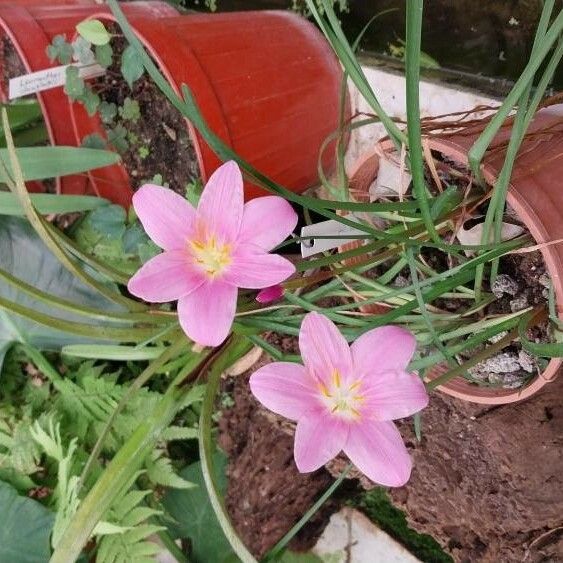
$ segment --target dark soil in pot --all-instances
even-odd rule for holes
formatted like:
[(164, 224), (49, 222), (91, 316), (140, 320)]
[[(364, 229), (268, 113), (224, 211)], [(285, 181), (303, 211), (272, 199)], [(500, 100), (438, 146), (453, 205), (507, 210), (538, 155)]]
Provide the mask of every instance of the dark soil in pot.
[[(112, 130), (116, 126), (126, 127), (127, 148), (120, 150), (124, 165), (130, 177), (132, 187), (134, 191), (144, 183), (149, 182), (158, 174), (169, 187), (181, 195), (185, 194), (187, 184), (194, 182), (200, 178), (200, 172), (194, 147), (189, 134), (185, 120), (160, 91), (158, 87), (146, 73), (134, 83), (132, 90), (123, 77), (120, 70), (121, 56), (126, 46), (125, 40), (118, 36), (113, 39), (111, 44), (114, 52), (113, 64), (105, 74), (90, 83), (93, 89), (100, 97), (102, 101), (121, 107), (127, 98), (139, 102), (140, 118), (135, 121), (122, 119), (119, 115), (105, 127)], [(109, 24), (108, 29), (112, 34), (118, 34), (118, 27)]]
[[(473, 321), (507, 315), (535, 306), (548, 304), (550, 279), (540, 250), (531, 252), (507, 254), (499, 260), (499, 275), (491, 287), (486, 274), (482, 289), (495, 297), (490, 303), (469, 317)], [(519, 342), (514, 342), (499, 353), (469, 369), (468, 381), (477, 385), (507, 389), (522, 388), (544, 370), (547, 363), (547, 359), (534, 357), (526, 352)], [(440, 178), (444, 186), (454, 186), (467, 197), (478, 194), (475, 187), (468, 188), (470, 177), (469, 171), (437, 153), (433, 153)], [(458, 257), (435, 248), (427, 247), (421, 251), (421, 256), (428, 266), (439, 274), (463, 263)], [(462, 313), (473, 304), (474, 300), (445, 297), (434, 300), (431, 304), (446, 313)], [(483, 222), (488, 206), (486, 202), (476, 206), (466, 205), (470, 212), (462, 227), (467, 230)], [(528, 329), (528, 338), (537, 343), (552, 342), (549, 323), (545, 322)], [(520, 228), (523, 235), (531, 236), (528, 230), (507, 204), (504, 221)], [(390, 284), (396, 287), (403, 287), (411, 285), (410, 269), (406, 266)], [(376, 278), (384, 274), (393, 263), (389, 262), (380, 265), (365, 274), (369, 277)], [(425, 171), (426, 182), (434, 196), (439, 195), (435, 180), (426, 165)], [(482, 344), (481, 347), (459, 355), (457, 359), (463, 362), (471, 358), (472, 354), (483, 349)], [(449, 231), (443, 237), (446, 242), (461, 243)], [(494, 342), (507, 333), (500, 333), (499, 337), (493, 337), (490, 342)], [(381, 200), (396, 201), (397, 197), (381, 198)], [(479, 240), (469, 244), (480, 244)]]

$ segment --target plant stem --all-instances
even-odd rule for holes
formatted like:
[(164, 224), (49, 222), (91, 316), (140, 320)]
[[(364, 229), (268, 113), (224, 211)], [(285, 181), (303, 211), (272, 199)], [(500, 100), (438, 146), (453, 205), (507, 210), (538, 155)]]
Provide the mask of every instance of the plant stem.
[(252, 345), (246, 338), (233, 336), (210, 367), (208, 371), (208, 381), (200, 416), (199, 439), (200, 458), (204, 480), (211, 504), (222, 530), (234, 551), (243, 563), (256, 563), (255, 559), (238, 536), (231, 523), (225, 507), (219, 493), (213, 466), (213, 455), (214, 447), (211, 435), (214, 401), (219, 388), (221, 374), (228, 366), (248, 352)]
[(430, 210), (426, 185), (424, 177), (423, 154), (421, 132), (419, 97), (420, 69), (421, 35), (423, 8), (423, 0), (411, 0), (407, 1), (406, 18), (406, 107), (408, 140), (410, 167), (413, 183), (413, 189), (414, 195), (419, 204), (422, 217), (427, 231), (431, 239), (436, 242), (440, 242)]

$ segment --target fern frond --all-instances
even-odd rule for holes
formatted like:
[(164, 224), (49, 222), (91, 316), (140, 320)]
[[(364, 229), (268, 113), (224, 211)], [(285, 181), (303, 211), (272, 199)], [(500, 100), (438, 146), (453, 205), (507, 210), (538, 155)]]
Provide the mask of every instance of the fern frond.
[(157, 448), (146, 461), (147, 475), (154, 484), (179, 489), (187, 489), (196, 486), (178, 475), (174, 469), (169, 458), (164, 456), (164, 451)]
[[(96, 563), (125, 563), (141, 561), (148, 557), (157, 554), (160, 550), (159, 546), (146, 539), (165, 528), (148, 522), (151, 517), (162, 515), (160, 511), (144, 505), (144, 499), (151, 491), (131, 490), (115, 502), (109, 512), (108, 517), (115, 525), (126, 529), (121, 533), (105, 535), (99, 539)], [(149, 557), (148, 561), (155, 561)]]

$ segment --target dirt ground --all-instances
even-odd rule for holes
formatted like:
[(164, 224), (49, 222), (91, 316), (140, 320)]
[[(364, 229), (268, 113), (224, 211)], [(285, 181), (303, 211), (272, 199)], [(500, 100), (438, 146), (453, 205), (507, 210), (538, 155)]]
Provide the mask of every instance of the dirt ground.
[[(563, 441), (563, 378), (559, 378), (531, 399), (514, 405), (484, 408), (472, 405), (435, 393), (422, 417), (423, 433), (421, 443), (415, 441), (410, 421), (401, 424), (401, 430), (414, 459), (414, 471), (406, 487), (390, 491), (394, 503), (406, 512), (410, 526), (419, 532), (433, 535), (458, 562), (533, 563), (563, 561), (563, 460), (560, 452)], [(294, 464), (292, 428), (266, 413), (249, 394), (248, 373), (225, 382), (224, 389), (234, 399), (234, 406), (224, 409), (220, 424), (220, 443), (230, 456), (227, 505), (238, 532), (255, 555), (260, 556), (283, 535), (330, 484), (331, 478), (325, 469), (309, 475), (299, 475)], [(303, 531), (296, 547), (310, 547), (332, 513), (340, 503), (336, 498)], [(341, 490), (341, 497), (354, 492), (355, 482)]]

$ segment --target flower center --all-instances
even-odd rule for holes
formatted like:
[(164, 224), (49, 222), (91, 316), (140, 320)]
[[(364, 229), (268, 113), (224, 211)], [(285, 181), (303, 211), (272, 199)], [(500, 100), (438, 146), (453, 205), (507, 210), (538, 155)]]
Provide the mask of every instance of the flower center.
[(360, 416), (360, 409), (364, 399), (360, 392), (361, 388), (361, 381), (357, 380), (350, 382), (343, 382), (339, 372), (334, 370), (330, 381), (328, 385), (320, 385), (320, 389), (322, 394), (322, 400), (331, 413), (346, 419), (357, 420)]
[(219, 276), (232, 261), (230, 245), (218, 242), (214, 236), (210, 236), (205, 241), (199, 240), (193, 240), (189, 242), (189, 245), (195, 264), (199, 266), (205, 274), (212, 278)]

